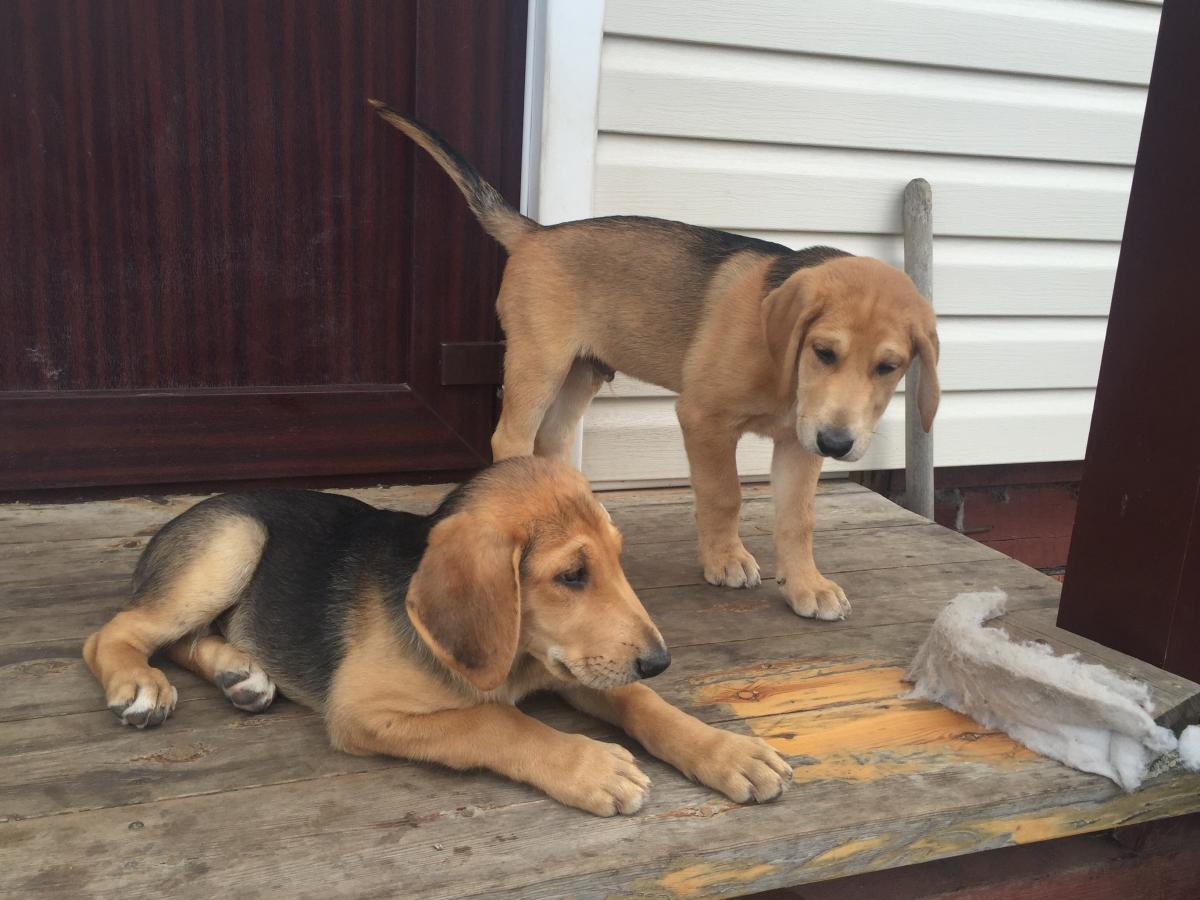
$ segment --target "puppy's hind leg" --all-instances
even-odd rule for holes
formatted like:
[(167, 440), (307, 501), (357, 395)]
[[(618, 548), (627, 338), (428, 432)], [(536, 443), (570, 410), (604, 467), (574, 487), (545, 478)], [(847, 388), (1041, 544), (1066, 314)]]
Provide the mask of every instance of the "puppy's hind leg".
[(140, 728), (161, 724), (174, 708), (178, 695), (161, 671), (149, 665), (149, 657), (158, 649), (204, 627), (237, 600), (256, 568), (267, 534), (260, 522), (215, 505), (187, 513), (169, 524), (151, 541), (137, 567), (133, 603), (85, 641), (83, 658), (104, 689), (108, 706), (123, 722)]
[(594, 363), (586, 359), (576, 359), (550, 408), (547, 412), (537, 433), (534, 452), (538, 456), (557, 459), (569, 465), (571, 448), (577, 426), (587, 407), (604, 382), (604, 376)]
[(576, 348), (567, 346), (541, 346), (529, 336), (517, 337), (510, 335), (504, 361), (504, 390), (501, 415), (491, 442), (495, 461), (517, 456), (534, 454), (536, 438), (546, 416), (568, 377), (576, 356)]
[(228, 642), (221, 634), (204, 634), (200, 636), (186, 636), (168, 647), (166, 653), (172, 661), (217, 685), (236, 708), (253, 713), (262, 712), (270, 706), (276, 696), (276, 686), (263, 669), (246, 653)]

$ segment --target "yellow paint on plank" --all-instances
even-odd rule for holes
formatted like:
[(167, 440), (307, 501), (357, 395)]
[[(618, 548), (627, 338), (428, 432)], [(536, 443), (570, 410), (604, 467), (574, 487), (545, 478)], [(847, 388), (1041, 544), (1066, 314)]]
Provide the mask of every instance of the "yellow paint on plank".
[(873, 868), (910, 864), (1012, 844), (1026, 844), (1109, 829), (1139, 822), (1191, 813), (1200, 810), (1200, 776), (1175, 773), (1160, 783), (1150, 785), (1128, 795), (1113, 785), (1113, 795), (1090, 803), (1058, 807), (1018, 816), (989, 819), (962, 820), (933, 830), (896, 852), (873, 860)]
[(657, 883), (670, 897), (685, 898), (705, 897), (713, 893), (708, 889), (719, 886), (723, 888), (731, 884), (746, 885), (776, 870), (777, 866), (767, 863), (748, 865), (735, 860), (726, 862), (699, 862), (677, 869), (662, 876)]
[(971, 764), (1014, 772), (1040, 763), (1041, 758), (1001, 733), (987, 730), (971, 719), (933, 703), (899, 698), (909, 690), (899, 667), (859, 663), (829, 663), (799, 671), (793, 668), (769, 674), (759, 669), (753, 678), (717, 681), (700, 687), (697, 702), (722, 703), (745, 718), (749, 728), (784, 754), (800, 760), (795, 777), (799, 783), (823, 780), (868, 782), (895, 775), (930, 774)]
[(803, 758), (807, 763), (796, 767), (796, 781), (836, 780), (864, 782), (902, 774), (932, 774), (969, 764), (1014, 771), (1041, 763), (1039, 757), (1001, 733), (986, 731), (973, 720), (936, 705), (915, 701), (897, 701), (886, 705), (872, 704), (784, 717), (767, 722), (752, 719), (746, 724), (783, 754)]
[(729, 678), (727, 673), (721, 679), (702, 686), (695, 694), (696, 705), (722, 704), (740, 717), (762, 716), (842, 704), (893, 698), (908, 688), (900, 680), (902, 669), (865, 661), (850, 664), (826, 664), (797, 669), (793, 668), (773, 672), (760, 669), (746, 677)]
[(879, 836), (870, 838), (864, 838), (848, 841), (827, 850), (810, 860), (807, 865), (811, 867), (824, 866), (839, 863), (887, 845), (889, 841), (889, 836)]

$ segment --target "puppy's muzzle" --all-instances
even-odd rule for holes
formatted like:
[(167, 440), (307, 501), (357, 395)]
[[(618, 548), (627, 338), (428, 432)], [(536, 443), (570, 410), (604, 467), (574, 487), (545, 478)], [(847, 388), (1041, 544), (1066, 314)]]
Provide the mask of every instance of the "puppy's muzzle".
[(817, 435), (817, 446), (821, 455), (838, 459), (845, 457), (854, 448), (855, 438), (847, 429), (835, 428), (826, 428), (820, 430)]
[(650, 652), (638, 657), (635, 663), (635, 668), (639, 677), (643, 679), (653, 677), (660, 674), (668, 668), (671, 662), (671, 658), (669, 652), (665, 646), (660, 645)]

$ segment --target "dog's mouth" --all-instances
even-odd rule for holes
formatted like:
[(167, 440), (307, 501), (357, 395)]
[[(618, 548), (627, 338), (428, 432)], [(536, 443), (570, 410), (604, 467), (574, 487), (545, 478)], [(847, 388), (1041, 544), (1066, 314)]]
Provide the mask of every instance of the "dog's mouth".
[(626, 685), (639, 679), (631, 665), (620, 665), (616, 661), (604, 656), (591, 656), (574, 659), (568, 659), (558, 647), (551, 647), (545, 663), (551, 674), (565, 681), (578, 683), (597, 690), (608, 690)]
[(552, 674), (565, 681), (575, 681), (577, 680), (570, 668), (562, 659), (556, 658), (552, 658), (547, 661), (547, 667)]

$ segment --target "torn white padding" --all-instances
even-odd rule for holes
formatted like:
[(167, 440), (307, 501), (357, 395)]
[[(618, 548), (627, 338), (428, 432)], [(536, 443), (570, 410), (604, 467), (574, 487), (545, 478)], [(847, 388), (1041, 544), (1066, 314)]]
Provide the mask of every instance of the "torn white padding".
[(1200, 772), (1200, 726), (1192, 725), (1184, 729), (1178, 740), (1178, 748), (1181, 760), (1186, 768), (1194, 772)]
[(1056, 656), (1047, 645), (1012, 641), (1003, 629), (983, 627), (985, 622), (1002, 614), (1008, 597), (998, 591), (960, 594), (937, 616), (930, 634), (918, 652), (905, 678), (915, 685), (909, 696), (932, 700), (971, 717), (987, 728), (1002, 731), (1029, 748), (1080, 770), (1106, 776), (1129, 791), (1139, 787), (1151, 762), (1160, 754), (1176, 748), (1178, 742), (1170, 730), (1156, 724), (1150, 714), (1149, 688), (1099, 665), (1081, 662), (1073, 656)]

